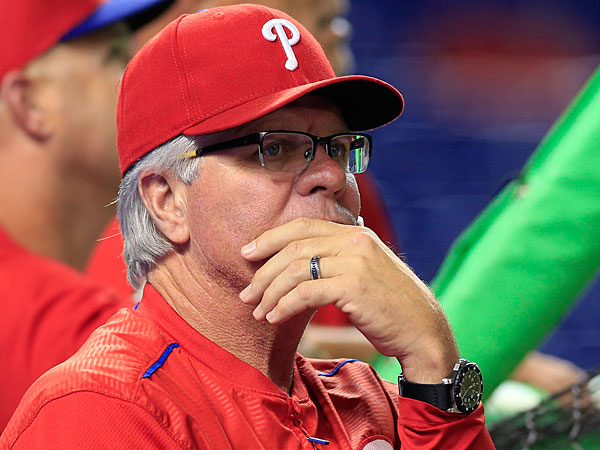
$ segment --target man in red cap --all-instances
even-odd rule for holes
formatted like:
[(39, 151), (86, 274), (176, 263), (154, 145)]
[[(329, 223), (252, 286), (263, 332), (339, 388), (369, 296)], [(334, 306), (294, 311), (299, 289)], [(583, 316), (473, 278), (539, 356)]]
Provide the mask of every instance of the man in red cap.
[(140, 26), (167, 6), (167, 2), (156, 0), (123, 1), (117, 0), (102, 2), (96, 0), (56, 1), (39, 0), (13, 1), (3, 0), (0, 4), (2, 56), (0, 62), (0, 175), (5, 185), (0, 194), (0, 296), (2, 300), (0, 323), (0, 429), (4, 428), (22, 396), (33, 381), (46, 370), (71, 356), (92, 331), (121, 307), (132, 305), (129, 300), (89, 282), (62, 262), (78, 268), (83, 267), (98, 235), (112, 213), (106, 206), (116, 195), (118, 183), (118, 163), (114, 150), (116, 135), (114, 119), (117, 97), (115, 89), (130, 56), (128, 32), (124, 21)]
[[(280, 10), (294, 17), (306, 27), (320, 43), (336, 74), (343, 75), (351, 72), (352, 56), (349, 45), (351, 26), (344, 17), (349, 2), (343, 0), (307, 0), (300, 2), (293, 0), (261, 0), (252, 2)], [(373, 358), (375, 350), (354, 327), (350, 326), (346, 315), (332, 306), (328, 306), (320, 309), (311, 320), (311, 325), (304, 334), (302, 349), (305, 355), (324, 357), (350, 356), (367, 361)], [(140, 292), (134, 292), (126, 277), (126, 267), (123, 258), (123, 242), (118, 222), (115, 217), (104, 230), (92, 253), (85, 270), (87, 276), (101, 283), (112, 287), (128, 296), (139, 296)], [(356, 177), (361, 196), (361, 214), (367, 226), (377, 233), (379, 238), (397, 252), (399, 248), (390, 218), (380, 193), (371, 173), (366, 172)], [(158, 18), (135, 33), (135, 41), (144, 43), (170, 22), (181, 15), (212, 7), (232, 5), (241, 2), (234, 0), (177, 0)]]
[[(0, 440), (0, 446), (11, 448), (97, 448), (109, 441), (112, 448), (293, 449), (301, 448), (362, 449), (429, 448), (485, 449), (494, 447), (485, 428), (481, 399), (482, 381), (476, 364), (461, 359), (446, 319), (429, 289), (359, 220), (360, 202), (354, 175), (365, 171), (372, 154), (372, 138), (363, 132), (394, 120), (402, 112), (403, 99), (396, 89), (382, 81), (364, 76), (336, 77), (316, 40), (296, 20), (279, 11), (252, 4), (212, 9), (178, 18), (148, 43), (130, 63), (123, 77), (117, 116), (119, 157), (122, 175), (118, 212), (124, 238), (128, 277), (135, 287), (147, 281), (142, 300), (135, 310), (123, 310), (94, 332), (74, 357), (43, 375), (28, 391)], [(368, 365), (355, 360), (308, 360), (295, 352), (303, 332), (315, 309), (328, 303), (337, 306), (380, 352), (397, 357), (403, 367), (398, 386), (382, 381)]]

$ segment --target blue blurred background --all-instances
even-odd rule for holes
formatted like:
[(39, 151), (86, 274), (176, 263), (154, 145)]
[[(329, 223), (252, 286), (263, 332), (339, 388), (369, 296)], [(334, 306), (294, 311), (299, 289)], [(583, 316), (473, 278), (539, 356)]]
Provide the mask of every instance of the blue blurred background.
[[(541, 1), (420, 1), (352, 0), (348, 17), (353, 27), (352, 49), (356, 59), (355, 72), (377, 76), (397, 86), (405, 96), (406, 108), (402, 117), (393, 124), (374, 132), (375, 146), (371, 169), (376, 178), (390, 212), (401, 249), (409, 264), (422, 279), (431, 280), (453, 241), (508, 181), (517, 174), (540, 141), (600, 61), (600, 2), (555, 0)], [(567, 359), (586, 369), (600, 365), (600, 283), (596, 282), (541, 349), (545, 352)]]

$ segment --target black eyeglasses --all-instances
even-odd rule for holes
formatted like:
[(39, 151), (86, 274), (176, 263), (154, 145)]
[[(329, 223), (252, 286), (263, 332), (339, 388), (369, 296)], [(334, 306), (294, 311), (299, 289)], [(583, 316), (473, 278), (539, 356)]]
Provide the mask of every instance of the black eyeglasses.
[(356, 174), (366, 171), (371, 154), (372, 144), (372, 136), (362, 133), (340, 133), (325, 137), (318, 137), (308, 133), (292, 131), (263, 131), (197, 149), (183, 155), (184, 158), (192, 158), (216, 151), (253, 145), (258, 145), (258, 153), (261, 165), (267, 170), (299, 173), (306, 169), (313, 159), (319, 144), (323, 144), (327, 154), (343, 168), (346, 172)]

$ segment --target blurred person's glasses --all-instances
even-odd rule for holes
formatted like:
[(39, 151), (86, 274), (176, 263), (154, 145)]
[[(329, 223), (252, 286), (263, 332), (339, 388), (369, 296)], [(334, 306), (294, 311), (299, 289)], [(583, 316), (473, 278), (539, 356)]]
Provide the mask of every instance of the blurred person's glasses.
[(183, 155), (184, 158), (194, 158), (211, 152), (252, 145), (257, 146), (258, 158), (265, 169), (281, 172), (301, 172), (306, 169), (314, 158), (317, 149), (322, 143), (327, 154), (343, 168), (348, 173), (357, 174), (365, 172), (367, 168), (371, 154), (372, 146), (372, 136), (362, 133), (340, 133), (325, 137), (318, 137), (304, 132), (288, 131), (262, 131), (256, 133), (212, 145), (199, 148)]

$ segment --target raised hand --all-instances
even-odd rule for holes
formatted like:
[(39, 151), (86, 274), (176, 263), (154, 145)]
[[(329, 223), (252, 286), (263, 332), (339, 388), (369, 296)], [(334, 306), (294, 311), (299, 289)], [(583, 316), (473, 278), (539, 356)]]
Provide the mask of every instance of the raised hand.
[[(258, 320), (265, 320), (273, 324), (279, 324), (304, 311), (331, 303), (347, 314), (350, 320), (381, 353), (398, 358), (408, 380), (421, 383), (440, 383), (442, 378), (449, 374), (458, 357), (458, 350), (446, 318), (429, 288), (368, 228), (350, 225), (345, 225), (317, 219), (300, 218), (265, 232), (252, 242), (242, 248), (242, 254), (247, 260), (255, 262), (267, 259), (263, 266), (257, 270), (250, 285), (240, 293), (241, 301), (256, 306), (253, 315)], [(315, 280), (311, 278), (310, 259), (314, 256), (320, 256), (320, 278)]]

